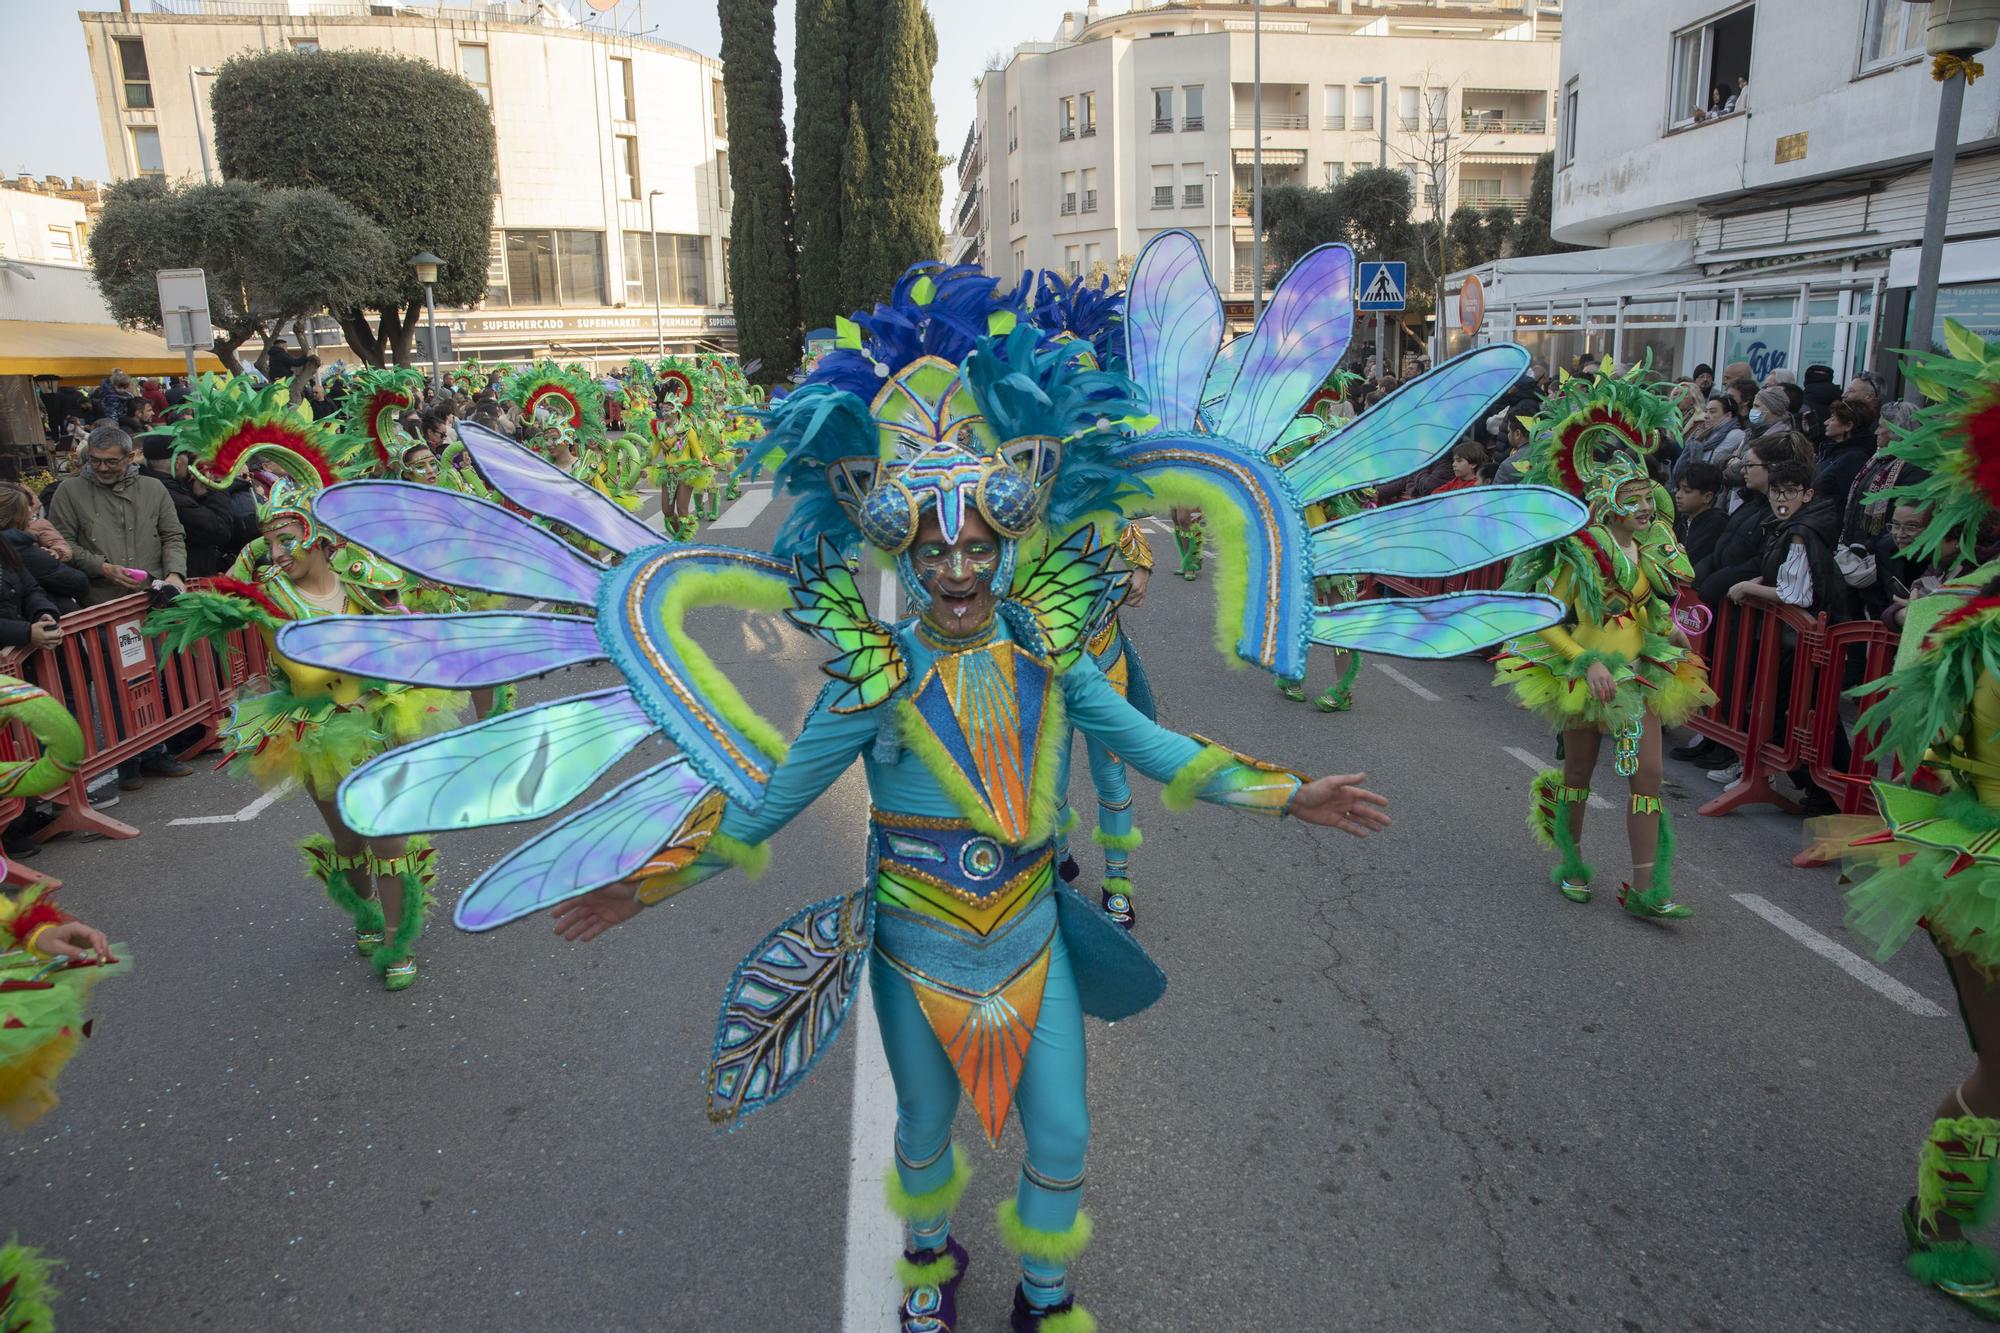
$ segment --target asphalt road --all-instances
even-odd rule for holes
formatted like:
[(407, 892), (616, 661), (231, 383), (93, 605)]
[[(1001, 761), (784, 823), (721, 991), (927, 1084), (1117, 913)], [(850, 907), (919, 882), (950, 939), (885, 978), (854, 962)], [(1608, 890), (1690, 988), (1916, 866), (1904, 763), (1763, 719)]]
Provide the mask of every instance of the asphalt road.
[[(1508, 747), (1547, 757), (1553, 742), (1469, 661), (1364, 668), (1353, 713), (1331, 717), (1280, 699), (1264, 675), (1223, 667), (1209, 645), (1212, 589), (1162, 573), (1146, 606), (1128, 618), (1171, 724), (1310, 771), (1361, 771), (1392, 800), (1395, 827), (1369, 841), (1207, 809), (1170, 816), (1135, 776), (1144, 846), (1133, 856), (1143, 938), (1172, 980), (1158, 1007), (1090, 1037), (1093, 1138), (1087, 1199), (1099, 1236), (1073, 1276), (1106, 1330), (1358, 1329), (1895, 1330), (1955, 1326), (1960, 1317), (1902, 1276), (1897, 1215), (1933, 1105), (1970, 1063), (1940, 965), (1917, 946), (1882, 969), (1915, 995), (1875, 990), (1730, 896), (1752, 895), (1807, 931), (1848, 947), (1834, 873), (1791, 869), (1799, 825), (1774, 811), (1703, 820), (1692, 809), (1715, 789), (1693, 768), (1670, 764), (1669, 805), (1680, 826), (1680, 894), (1698, 916), (1668, 928), (1560, 899), (1522, 825), (1531, 770)], [(384, 994), (292, 851), (316, 816), (296, 797), (240, 823), (171, 826), (170, 819), (235, 813), (258, 795), (250, 785), (206, 773), (125, 796), (117, 814), (146, 830), (136, 841), (51, 844), (35, 864), (68, 880), (65, 904), (132, 946), (134, 975), (98, 990), (96, 1034), (62, 1080), (62, 1104), (26, 1134), (0, 1139), (0, 1225), (66, 1259), (59, 1327), (72, 1330), (837, 1330), (880, 1293), (844, 1274), (886, 1274), (894, 1253), (849, 1217), (851, 1178), (872, 1194), (890, 1156), (887, 1123), (855, 1125), (853, 1032), (800, 1093), (730, 1136), (710, 1131), (700, 1085), (722, 986), (739, 956), (795, 907), (855, 884), (866, 798), (857, 772), (777, 837), (769, 875), (718, 879), (588, 946), (564, 946), (538, 921), (477, 938), (433, 927), (413, 991)], [(774, 619), (708, 611), (697, 630), (767, 716), (795, 725), (818, 686), (823, 649)], [(1004, 1328), (1013, 1274), (991, 1222), (1020, 1160), (1018, 1128), (992, 1153), (968, 1116), (959, 1136), (979, 1172), (958, 1224), (973, 1260), (959, 1303), (968, 1333)], [(443, 840), (446, 898), (524, 836), (517, 827)], [(1614, 885), (1624, 856), (1618, 811), (1593, 812), (1585, 844)], [(528, 686), (529, 701), (612, 683), (600, 668)], [(783, 511), (776, 504), (722, 539), (769, 540)]]

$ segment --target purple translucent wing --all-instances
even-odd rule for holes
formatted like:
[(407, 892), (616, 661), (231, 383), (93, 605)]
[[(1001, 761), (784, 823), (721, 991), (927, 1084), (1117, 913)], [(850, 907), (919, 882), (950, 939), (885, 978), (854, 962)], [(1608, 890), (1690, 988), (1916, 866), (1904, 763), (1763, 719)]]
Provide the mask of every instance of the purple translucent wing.
[(626, 879), (646, 865), (707, 797), (720, 795), (678, 756), (635, 777), (515, 850), (480, 876), (459, 900), (454, 911), (454, 923), (468, 931), (491, 930), (587, 892)]
[(1222, 303), (1214, 288), (1199, 241), (1183, 230), (1158, 233), (1144, 248), (1132, 272), (1127, 291), (1124, 323), (1129, 374), (1145, 391), (1148, 412), (1160, 419), (1160, 429), (1180, 433), (1194, 428), (1204, 380), (1223, 336), (1224, 322)]
[(1211, 416), (1220, 410), (1220, 405), (1226, 398), (1240, 368), (1241, 355), (1248, 345), (1248, 336), (1240, 336), (1222, 344), (1210, 366), (1201, 397), (1201, 402), (1205, 413)]
[(286, 657), (319, 668), (403, 683), (453, 689), (481, 689), (530, 678), (560, 668), (606, 659), (591, 620), (549, 613), (492, 611), (440, 615), (338, 616), (289, 623), (280, 629), (276, 645)]
[(1567, 611), (1560, 601), (1537, 594), (1479, 591), (1420, 598), (1374, 598), (1315, 610), (1312, 637), (1314, 643), (1406, 658), (1441, 659), (1463, 655), (1557, 623)]
[(1224, 402), (1210, 414), (1217, 434), (1260, 453), (1270, 446), (1337, 366), (1348, 344), (1354, 315), (1353, 254), (1347, 246), (1323, 244), (1300, 259), (1289, 271), (1272, 296), (1240, 356), (1241, 366)]
[(1315, 575), (1374, 573), (1413, 578), (1445, 577), (1502, 560), (1570, 535), (1589, 519), (1586, 505), (1551, 486), (1476, 486), (1364, 511), (1316, 528), (1311, 539)]
[(398, 481), (368, 480), (339, 483), (320, 494), (313, 502), (315, 515), (338, 533), (393, 564), (452, 587), (592, 607), (604, 567), (578, 553), (569, 544), (494, 503), (434, 487)]
[(515, 504), (564, 526), (622, 554), (660, 543), (664, 538), (593, 488), (582, 484), (512, 440), (471, 422), (459, 422), (455, 429), (485, 480)]
[(1311, 503), (1339, 493), (1410, 475), (1434, 461), (1516, 381), (1531, 363), (1528, 351), (1512, 343), (1478, 347), (1403, 385), (1355, 421), (1329, 435), (1285, 466), (1285, 474), (1302, 500)]
[(365, 763), (341, 782), (338, 805), (348, 825), (369, 838), (526, 822), (552, 815), (573, 801), (658, 728), (627, 690), (621, 688), (595, 692), (499, 715), (446, 734), (411, 743)]

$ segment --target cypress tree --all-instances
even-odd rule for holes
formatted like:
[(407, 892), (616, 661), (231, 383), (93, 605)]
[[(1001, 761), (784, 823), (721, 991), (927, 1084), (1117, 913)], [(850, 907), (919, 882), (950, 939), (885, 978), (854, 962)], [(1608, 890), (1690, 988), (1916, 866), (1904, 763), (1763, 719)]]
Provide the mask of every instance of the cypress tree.
[(796, 0), (794, 175), (796, 186), (795, 226), (799, 250), (801, 312), (805, 330), (829, 327), (835, 317), (851, 311), (843, 270), (842, 193), (844, 157), (851, 105), (849, 0)]
[(781, 73), (775, 50), (775, 0), (718, 0), (733, 200), (729, 265), (740, 355), (745, 361), (762, 360), (756, 379), (767, 386), (781, 381), (800, 363), (802, 336), (790, 173), (786, 161), (786, 134), (782, 118)]
[(858, 107), (850, 106), (846, 119), (846, 134), (842, 151), (842, 173), (836, 193), (842, 216), (840, 268), (843, 275), (841, 312), (870, 308), (876, 300), (887, 300), (892, 287), (875, 289), (873, 295), (865, 285), (879, 250), (878, 212), (870, 195), (876, 188), (866, 127)]
[[(856, 0), (856, 14), (869, 9), (872, 24), (856, 24), (852, 88), (868, 90), (867, 98), (856, 97), (865, 121), (871, 187), (849, 201), (869, 213), (871, 235), (862, 266), (848, 269), (858, 304), (885, 298), (910, 264), (939, 257), (942, 245), (939, 223), (942, 183), (937, 146), (937, 122), (930, 87), (937, 51), (935, 28), (921, 0)], [(842, 246), (845, 253), (856, 253), (858, 247)], [(842, 226), (855, 225), (851, 213)]]

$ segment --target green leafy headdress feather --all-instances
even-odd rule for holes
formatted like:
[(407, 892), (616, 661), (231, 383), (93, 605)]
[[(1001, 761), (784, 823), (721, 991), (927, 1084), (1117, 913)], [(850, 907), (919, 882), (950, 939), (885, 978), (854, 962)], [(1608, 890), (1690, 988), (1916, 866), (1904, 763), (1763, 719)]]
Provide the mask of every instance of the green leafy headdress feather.
[(1946, 356), (1912, 354), (1905, 360), (1905, 375), (1931, 401), (1919, 410), (1910, 429), (1882, 446), (1883, 451), (1927, 471), (1925, 480), (1890, 490), (1889, 497), (1925, 508), (1930, 521), (1908, 550), (1920, 560), (1935, 557), (1944, 541), (1955, 538), (1961, 551), (1970, 554), (1977, 546), (1982, 527), (2000, 504), (2000, 343), (1989, 344), (1957, 321), (1945, 320)]

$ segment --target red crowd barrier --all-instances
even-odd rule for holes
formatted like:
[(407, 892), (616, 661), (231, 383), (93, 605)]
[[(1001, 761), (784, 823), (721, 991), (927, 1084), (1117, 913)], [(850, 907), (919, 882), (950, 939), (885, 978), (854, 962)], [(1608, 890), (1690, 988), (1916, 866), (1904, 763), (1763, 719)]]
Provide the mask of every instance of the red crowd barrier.
[[(187, 732), (177, 751), (184, 759), (213, 747), (235, 689), (269, 665), (261, 634), (248, 628), (233, 635), (226, 665), (207, 643), (163, 655), (158, 640), (142, 633), (149, 603), (143, 594), (134, 594), (62, 617), (63, 640), (53, 648), (0, 654), (0, 671), (34, 682), (62, 702), (78, 720), (85, 741), (80, 770), (48, 798), (57, 808), (56, 818), (34, 835), (38, 843), (65, 832), (83, 831), (116, 838), (135, 837), (140, 830), (94, 808), (87, 797), (90, 784), (122, 763)], [(35, 757), (40, 748), (23, 727), (0, 729), (0, 759)], [(0, 827), (21, 813), (22, 801), (0, 802)], [(10, 881), (42, 878), (10, 865)]]

